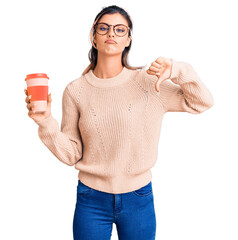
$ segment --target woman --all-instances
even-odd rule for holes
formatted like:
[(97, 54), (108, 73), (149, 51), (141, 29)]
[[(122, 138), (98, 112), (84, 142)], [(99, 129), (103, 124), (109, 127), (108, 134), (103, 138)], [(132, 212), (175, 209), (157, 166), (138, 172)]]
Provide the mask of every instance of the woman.
[[(26, 99), (29, 115), (39, 126), (38, 132), (41, 140), (60, 161), (79, 170), (77, 192), (77, 199), (74, 216), (73, 225), (74, 239), (82, 239), (99, 240), (110, 239), (112, 230), (112, 223), (116, 224), (119, 239), (128, 240), (136, 239), (150, 240), (155, 239), (156, 227), (156, 222), (150, 169), (154, 166), (157, 159), (157, 149), (163, 115), (167, 112), (173, 111), (188, 112), (194, 114), (201, 113), (213, 106), (213, 100), (212, 95), (189, 64), (162, 57), (155, 60), (147, 70), (143, 67), (134, 68), (129, 66), (127, 59), (132, 42), (131, 34), (132, 24), (130, 17), (125, 10), (114, 5), (105, 8), (97, 15), (91, 30), (91, 37), (92, 47), (89, 53), (90, 64), (80, 77), (67, 85), (63, 94), (61, 131), (58, 123), (51, 114), (51, 96), (48, 97), (48, 107), (46, 112), (42, 114), (32, 112), (33, 106), (28, 95)], [(164, 81), (169, 79), (173, 82)]]

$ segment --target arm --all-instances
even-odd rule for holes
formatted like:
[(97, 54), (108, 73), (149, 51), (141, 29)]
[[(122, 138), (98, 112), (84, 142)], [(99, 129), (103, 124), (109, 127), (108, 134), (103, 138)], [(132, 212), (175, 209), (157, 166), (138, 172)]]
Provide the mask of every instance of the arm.
[(68, 87), (66, 87), (63, 93), (62, 106), (62, 114), (61, 131), (59, 130), (59, 126), (58, 122), (54, 119), (52, 115), (45, 119), (39, 122), (35, 122), (39, 125), (38, 134), (41, 140), (54, 155), (62, 162), (70, 166), (72, 166), (78, 161), (82, 158), (82, 144), (78, 125), (79, 117), (79, 111), (74, 101), (70, 95)]
[[(171, 81), (165, 80), (160, 85), (161, 92), (157, 93), (154, 86), (153, 89), (153, 93), (157, 95), (160, 99), (164, 107), (165, 112), (175, 111), (180, 112), (187, 112), (195, 114), (201, 113), (210, 108), (214, 105), (214, 100), (210, 92), (200, 79), (199, 77), (190, 64), (183, 62), (177, 62), (172, 59), (172, 64), (171, 73), (170, 77)], [(147, 73), (147, 78), (149, 75)], [(158, 78), (154, 76), (153, 78)], [(155, 80), (152, 82), (155, 83)]]

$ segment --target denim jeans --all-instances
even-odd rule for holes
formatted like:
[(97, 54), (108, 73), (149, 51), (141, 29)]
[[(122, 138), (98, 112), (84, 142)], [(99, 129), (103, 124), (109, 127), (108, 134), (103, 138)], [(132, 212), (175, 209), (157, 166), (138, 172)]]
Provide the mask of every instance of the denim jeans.
[(113, 223), (115, 223), (119, 240), (155, 240), (156, 228), (156, 218), (154, 204), (154, 200), (151, 182), (141, 188), (131, 192), (119, 194), (113, 194), (100, 191), (91, 188), (78, 180), (77, 193), (77, 198), (74, 215), (73, 224), (73, 232), (74, 240), (109, 240), (111, 239)]

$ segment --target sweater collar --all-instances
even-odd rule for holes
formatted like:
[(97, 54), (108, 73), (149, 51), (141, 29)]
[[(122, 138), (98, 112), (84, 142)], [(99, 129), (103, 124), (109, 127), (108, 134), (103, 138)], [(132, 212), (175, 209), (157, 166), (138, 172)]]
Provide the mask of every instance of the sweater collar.
[(86, 74), (85, 75), (87, 82), (96, 87), (103, 88), (112, 87), (120, 85), (126, 82), (129, 80), (131, 71), (127, 68), (124, 65), (123, 68), (121, 72), (117, 75), (111, 78), (104, 78), (106, 79), (99, 78), (94, 74), (92, 69)]

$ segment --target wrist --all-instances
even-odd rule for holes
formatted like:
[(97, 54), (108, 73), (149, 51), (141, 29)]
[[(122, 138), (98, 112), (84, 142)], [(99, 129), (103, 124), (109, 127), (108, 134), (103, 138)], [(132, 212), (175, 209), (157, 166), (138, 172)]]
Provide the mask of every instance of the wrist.
[(178, 84), (178, 80), (180, 73), (180, 66), (179, 62), (176, 62), (176, 61), (172, 59), (171, 72), (169, 79), (171, 79), (174, 83)]

